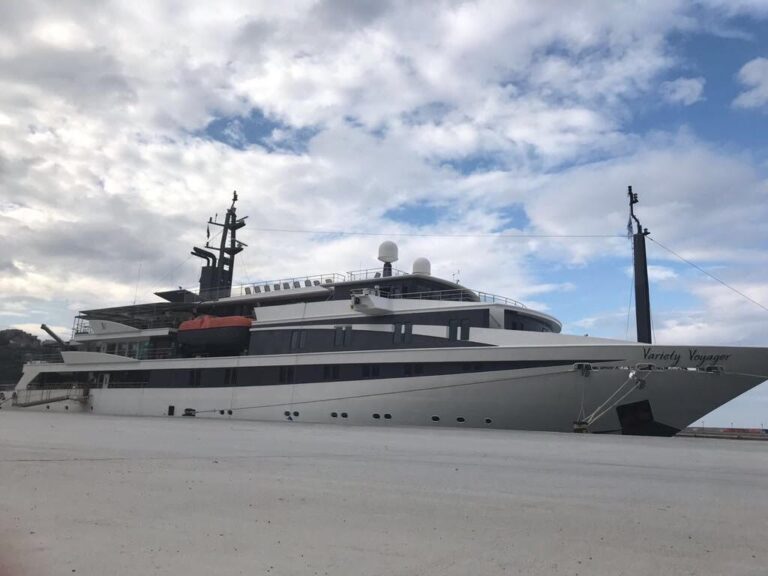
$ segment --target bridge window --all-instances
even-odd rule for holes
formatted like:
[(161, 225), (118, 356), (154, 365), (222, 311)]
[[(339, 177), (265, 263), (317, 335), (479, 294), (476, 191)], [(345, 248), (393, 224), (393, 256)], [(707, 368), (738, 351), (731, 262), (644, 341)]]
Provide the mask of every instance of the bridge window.
[(462, 319), (460, 322), (460, 340), (469, 340), (470, 328), (470, 323), (468, 319)]
[(295, 370), (293, 366), (281, 366), (279, 369), (279, 383), (284, 384), (295, 383)]
[(291, 332), (290, 349), (295, 350), (304, 349), (306, 345), (306, 330), (295, 330)]
[[(201, 383), (201, 379), (202, 371), (199, 369), (189, 370), (189, 387), (199, 387)], [(114, 374), (111, 380), (114, 381)]]
[(448, 325), (448, 340), (456, 340), (458, 336), (459, 319), (450, 319)]
[(336, 326), (334, 329), (334, 347), (350, 347), (352, 340), (352, 326)]
[(340, 377), (340, 365), (323, 365), (323, 380), (338, 380)]
[(228, 368), (224, 370), (224, 386), (237, 386), (237, 369), (233, 368)]
[(362, 377), (363, 379), (378, 378), (380, 373), (380, 366), (377, 364), (363, 364), (361, 367)]

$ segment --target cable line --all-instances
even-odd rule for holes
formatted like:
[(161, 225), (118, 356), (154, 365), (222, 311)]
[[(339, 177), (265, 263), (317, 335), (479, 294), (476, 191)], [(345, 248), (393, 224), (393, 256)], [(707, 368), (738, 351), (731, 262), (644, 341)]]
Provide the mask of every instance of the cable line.
[(254, 228), (259, 232), (269, 232), (326, 235), (364, 236), (385, 237), (409, 237), (462, 238), (555, 238), (573, 239), (578, 238), (625, 238), (624, 234), (588, 234), (580, 235), (558, 234), (515, 234), (493, 233), (459, 234), (439, 233), (392, 233), (357, 231), (317, 230), (297, 229), (270, 228)]
[(742, 292), (726, 283), (726, 282), (715, 276), (694, 263), (681, 256), (673, 250), (665, 246), (649, 235), (648, 238), (656, 244), (682, 261), (693, 267), (742, 297), (768, 312), (768, 307), (748, 296)]

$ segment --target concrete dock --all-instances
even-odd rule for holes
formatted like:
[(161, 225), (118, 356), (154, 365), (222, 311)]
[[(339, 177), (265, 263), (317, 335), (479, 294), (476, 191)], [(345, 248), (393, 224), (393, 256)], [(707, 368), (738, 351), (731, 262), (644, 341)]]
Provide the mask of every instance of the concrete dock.
[(689, 574), (767, 575), (768, 571), (768, 443), (682, 438), (671, 439), (500, 431), (381, 427), (375, 428), (205, 420), (197, 418), (129, 418), (0, 410), (0, 576), (67, 574), (103, 576), (136, 574), (403, 575), (533, 574), (606, 575)]

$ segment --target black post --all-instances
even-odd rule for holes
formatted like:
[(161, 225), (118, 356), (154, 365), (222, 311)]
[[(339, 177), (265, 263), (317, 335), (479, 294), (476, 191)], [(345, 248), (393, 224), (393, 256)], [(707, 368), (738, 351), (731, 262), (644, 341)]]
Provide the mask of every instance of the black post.
[(649, 287), (647, 265), (645, 236), (647, 231), (633, 234), (634, 262), (634, 269), (636, 312), (637, 338), (638, 342), (648, 343), (652, 343)]
[[(648, 274), (645, 236), (649, 234), (648, 230), (642, 228), (638, 219), (634, 214), (633, 206), (638, 202), (637, 194), (633, 194), (631, 186), (628, 186), (628, 193), (630, 200), (630, 217), (637, 223), (637, 230), (633, 235), (634, 277), (636, 312), (637, 341), (652, 344), (651, 317)], [(630, 219), (630, 230), (633, 224)]]

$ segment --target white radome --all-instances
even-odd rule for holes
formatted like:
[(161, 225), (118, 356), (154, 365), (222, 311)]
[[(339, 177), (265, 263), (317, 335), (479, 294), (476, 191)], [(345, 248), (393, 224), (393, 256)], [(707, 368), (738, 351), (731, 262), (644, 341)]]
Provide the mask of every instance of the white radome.
[(427, 276), (431, 275), (431, 264), (428, 258), (420, 257), (413, 261), (413, 266), (412, 270), (413, 274), (427, 275)]
[(383, 262), (388, 263), (392, 263), (398, 260), (398, 247), (394, 242), (390, 241), (385, 241), (380, 244), (379, 249), (379, 254), (378, 259)]

